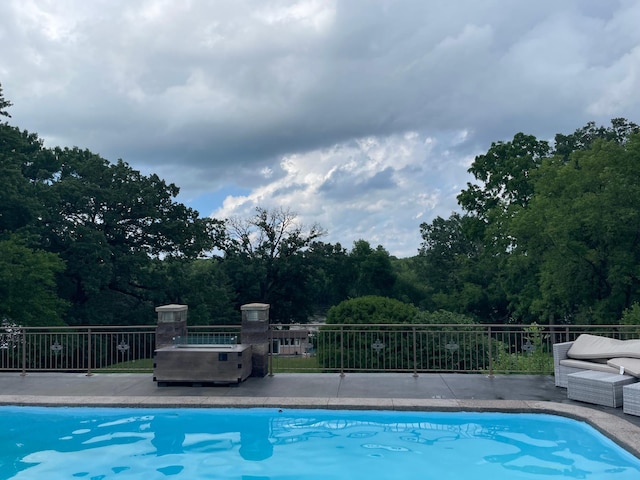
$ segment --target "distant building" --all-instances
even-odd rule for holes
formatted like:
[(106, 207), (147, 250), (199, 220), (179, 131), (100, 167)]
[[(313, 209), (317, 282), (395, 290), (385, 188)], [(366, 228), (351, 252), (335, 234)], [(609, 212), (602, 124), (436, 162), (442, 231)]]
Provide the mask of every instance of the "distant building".
[(271, 330), (272, 342), (272, 353), (275, 355), (309, 355), (312, 347), (309, 337), (311, 332), (307, 329), (276, 330)]

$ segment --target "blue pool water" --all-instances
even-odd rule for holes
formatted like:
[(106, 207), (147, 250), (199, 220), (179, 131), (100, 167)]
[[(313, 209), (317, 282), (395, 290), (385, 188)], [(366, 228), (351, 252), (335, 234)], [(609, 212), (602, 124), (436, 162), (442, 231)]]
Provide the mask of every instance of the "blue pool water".
[(524, 414), (251, 409), (165, 409), (0, 407), (0, 479), (144, 479), (326, 480), (331, 479), (472, 479), (476, 480), (565, 479), (640, 480), (640, 461), (585, 423), (552, 415)]

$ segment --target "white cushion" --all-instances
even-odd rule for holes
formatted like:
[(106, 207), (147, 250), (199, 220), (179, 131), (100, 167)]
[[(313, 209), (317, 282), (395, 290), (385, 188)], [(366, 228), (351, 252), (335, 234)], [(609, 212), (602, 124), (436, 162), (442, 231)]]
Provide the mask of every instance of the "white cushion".
[(622, 368), (624, 368), (623, 372), (619, 372), (629, 375), (640, 377), (640, 359), (636, 358), (611, 358), (606, 364), (619, 370)]
[(587, 370), (600, 371), (610, 373), (619, 373), (619, 368), (614, 367), (609, 365), (605, 363), (599, 363), (583, 360), (564, 359), (560, 361), (560, 365), (567, 367), (582, 369)]
[(631, 358), (640, 358), (640, 340), (619, 340), (595, 335), (585, 334), (581, 334), (575, 341), (567, 353), (568, 358), (580, 359), (613, 358), (628, 357)]

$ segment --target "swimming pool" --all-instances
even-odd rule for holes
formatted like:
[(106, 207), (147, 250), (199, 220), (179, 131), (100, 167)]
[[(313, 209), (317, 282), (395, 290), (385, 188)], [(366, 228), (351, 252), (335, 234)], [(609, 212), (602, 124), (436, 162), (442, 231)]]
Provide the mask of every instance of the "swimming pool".
[(585, 423), (561, 417), (543, 414), (523, 414), (251, 409), (204, 409), (16, 407), (0, 407), (0, 479), (86, 479), (97, 480), (135, 478), (151, 479), (236, 479), (240, 480), (401, 479), (570, 479), (637, 480), (640, 476), (640, 461)]

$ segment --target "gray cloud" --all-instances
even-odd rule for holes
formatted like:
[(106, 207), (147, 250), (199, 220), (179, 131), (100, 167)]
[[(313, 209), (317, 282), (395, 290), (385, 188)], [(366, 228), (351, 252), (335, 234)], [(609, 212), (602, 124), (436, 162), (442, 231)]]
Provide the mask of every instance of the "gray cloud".
[[(638, 2), (586, 0), (515, 2), (504, 0), (423, 1), (419, 0), (384, 1), (344, 0), (181, 2), (112, 0), (36, 2), (0, 1), (0, 79), (6, 97), (12, 101), (13, 123), (43, 136), (49, 144), (86, 147), (111, 160), (122, 158), (145, 172), (156, 172), (182, 187), (184, 197), (193, 200), (200, 211), (234, 212), (230, 205), (269, 204), (289, 197), (301, 215), (325, 220), (338, 238), (371, 234), (403, 254), (416, 250), (419, 222), (455, 209), (455, 193), (468, 179), (465, 171), (473, 156), (487, 149), (492, 141), (508, 139), (520, 131), (551, 139), (556, 132), (570, 132), (592, 120), (603, 123), (618, 115), (640, 122), (640, 35)], [(197, 204), (198, 197), (232, 187), (254, 192), (228, 201), (227, 206)], [(374, 139), (387, 157), (404, 158), (402, 166), (371, 155), (365, 139)], [(387, 211), (394, 223), (376, 210), (377, 200), (388, 209), (405, 209), (402, 216)], [(353, 211), (332, 201), (340, 198), (354, 201)], [(376, 225), (385, 225), (395, 231), (391, 234), (378, 233)], [(393, 198), (413, 198), (409, 203), (386, 201), (388, 193)], [(294, 158), (295, 172), (286, 169), (286, 160)], [(425, 196), (416, 208), (416, 194)], [(348, 210), (350, 221), (340, 222)]]

